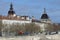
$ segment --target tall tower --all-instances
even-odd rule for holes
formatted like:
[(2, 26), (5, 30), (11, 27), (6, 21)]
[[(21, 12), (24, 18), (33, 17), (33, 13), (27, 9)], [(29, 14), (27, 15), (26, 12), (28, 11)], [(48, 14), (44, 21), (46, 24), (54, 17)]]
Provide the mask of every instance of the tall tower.
[(49, 17), (46, 12), (46, 9), (44, 7), (44, 11), (41, 17), (41, 22), (51, 23), (51, 21)]
[(11, 2), (10, 7), (10, 8), (8, 12), (8, 16), (12, 16), (15, 15), (15, 11), (13, 9), (13, 4)]

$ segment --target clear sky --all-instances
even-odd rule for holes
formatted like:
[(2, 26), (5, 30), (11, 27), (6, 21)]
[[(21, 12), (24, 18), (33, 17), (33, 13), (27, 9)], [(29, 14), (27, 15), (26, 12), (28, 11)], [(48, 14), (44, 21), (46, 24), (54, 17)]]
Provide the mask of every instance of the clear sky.
[(43, 9), (46, 8), (47, 13), (52, 21), (55, 22), (60, 22), (60, 0), (0, 0), (0, 15), (7, 15), (8, 13), (8, 12), (10, 5), (11, 1), (13, 4), (14, 10), (17, 15), (22, 15), (35, 16), (36, 19), (40, 19), (40, 18), (43, 13)]

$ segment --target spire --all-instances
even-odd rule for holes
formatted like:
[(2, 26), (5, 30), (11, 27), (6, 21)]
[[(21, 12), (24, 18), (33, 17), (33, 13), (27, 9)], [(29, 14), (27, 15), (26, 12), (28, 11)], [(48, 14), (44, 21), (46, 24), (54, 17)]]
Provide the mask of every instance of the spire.
[(13, 4), (11, 2), (10, 6), (10, 10), (13, 10)]
[(46, 14), (46, 8), (44, 8), (44, 14)]

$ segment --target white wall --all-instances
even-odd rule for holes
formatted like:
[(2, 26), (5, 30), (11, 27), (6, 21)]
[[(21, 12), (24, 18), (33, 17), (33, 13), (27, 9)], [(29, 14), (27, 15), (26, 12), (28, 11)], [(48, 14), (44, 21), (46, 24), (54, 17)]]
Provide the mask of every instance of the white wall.
[(27, 21), (17, 20), (2, 20), (2, 23), (5, 24), (9, 24), (18, 23), (22, 24), (23, 23), (31, 23), (31, 21)]
[(47, 30), (44, 28), (46, 28), (48, 24), (44, 23), (41, 23), (35, 22), (35, 24), (39, 25), (42, 31), (43, 31)]

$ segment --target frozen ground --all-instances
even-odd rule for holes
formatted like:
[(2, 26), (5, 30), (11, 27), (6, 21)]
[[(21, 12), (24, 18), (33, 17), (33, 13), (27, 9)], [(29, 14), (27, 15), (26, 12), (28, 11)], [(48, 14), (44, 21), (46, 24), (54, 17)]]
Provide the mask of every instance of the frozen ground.
[(0, 37), (0, 40), (60, 40), (60, 35), (56, 34), (57, 35), (40, 35), (28, 36), (23, 36), (11, 37)]

